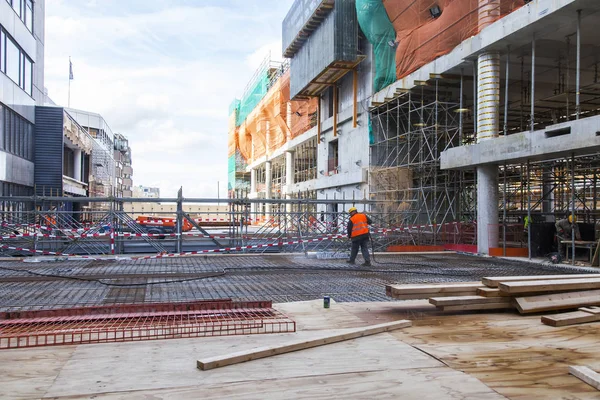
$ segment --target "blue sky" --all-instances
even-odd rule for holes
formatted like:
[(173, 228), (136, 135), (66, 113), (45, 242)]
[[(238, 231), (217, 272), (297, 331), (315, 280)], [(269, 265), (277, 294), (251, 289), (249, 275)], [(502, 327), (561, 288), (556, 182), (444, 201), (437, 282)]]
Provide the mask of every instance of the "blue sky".
[(239, 96), (261, 61), (271, 52), (273, 59), (281, 58), (281, 23), (293, 0), (46, 0), (45, 78), (50, 97), (59, 105), (66, 105), (68, 94), (68, 57), (72, 57), (74, 76), (71, 86), (71, 107), (101, 113), (114, 132), (122, 133), (129, 138), (133, 153), (134, 185), (159, 186), (163, 197), (175, 196), (177, 189), (183, 185), (185, 197), (216, 197), (219, 180), (222, 197), (226, 195), (228, 107), (232, 100)]

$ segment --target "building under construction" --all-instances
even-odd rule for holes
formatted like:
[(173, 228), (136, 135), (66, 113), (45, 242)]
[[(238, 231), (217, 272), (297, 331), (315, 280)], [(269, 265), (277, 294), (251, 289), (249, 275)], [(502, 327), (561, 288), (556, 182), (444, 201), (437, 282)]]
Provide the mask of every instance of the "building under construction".
[[(352, 205), (351, 201), (339, 206), (329, 200), (355, 200), (386, 226), (407, 228), (393, 240), (395, 245), (460, 245), (460, 249), (492, 254), (542, 255), (552, 250), (555, 221), (572, 214), (577, 217), (584, 240), (595, 241), (598, 215), (596, 199), (600, 136), (598, 65), (598, 39), (592, 32), (600, 16), (600, 3), (591, 0), (535, 1), (513, 0), (325, 0), (314, 2), (296, 0), (283, 22), (283, 64), (265, 61), (238, 102), (230, 109), (229, 164), (231, 197), (257, 199), (309, 198), (329, 201), (315, 208), (315, 217), (324, 220)], [(287, 211), (267, 202), (252, 211), (267, 220)], [(428, 227), (427, 234), (412, 235), (410, 227)]]

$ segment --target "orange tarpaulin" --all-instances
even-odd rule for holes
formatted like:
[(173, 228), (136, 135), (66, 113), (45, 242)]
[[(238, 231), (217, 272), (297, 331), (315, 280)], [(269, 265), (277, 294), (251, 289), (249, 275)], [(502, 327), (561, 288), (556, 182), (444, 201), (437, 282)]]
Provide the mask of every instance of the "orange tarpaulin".
[(265, 96), (252, 111), (239, 127), (235, 126), (236, 116), (231, 114), (229, 124), (228, 155), (232, 156), (238, 150), (245, 161), (250, 163), (281, 147), (289, 140), (302, 134), (316, 124), (316, 114), (318, 98), (300, 101), (290, 101), (290, 79), (288, 71), (277, 80), (269, 90)]
[[(396, 71), (398, 79), (402, 78), (440, 56), (448, 53), (463, 41), (479, 32), (484, 26), (524, 5), (524, 0), (503, 0), (486, 2), (484, 12), (480, 12), (481, 0), (383, 0), (384, 7), (396, 31), (398, 46), (396, 52)], [(441, 9), (441, 15), (435, 19), (431, 14), (430, 9), (436, 5)]]

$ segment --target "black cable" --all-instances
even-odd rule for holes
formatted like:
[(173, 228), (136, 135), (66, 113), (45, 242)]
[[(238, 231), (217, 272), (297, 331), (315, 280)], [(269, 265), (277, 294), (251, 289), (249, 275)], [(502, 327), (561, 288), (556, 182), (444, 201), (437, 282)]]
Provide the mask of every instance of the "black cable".
[[(222, 276), (227, 273), (225, 269), (221, 272), (210, 275), (199, 277), (176, 280), (156, 282), (136, 283), (122, 284), (105, 282), (99, 279), (82, 278), (75, 276), (70, 276), (51, 274), (44, 274), (25, 269), (16, 269), (5, 267), (0, 267), (0, 269), (15, 272), (24, 272), (35, 276), (56, 278), (88, 282), (96, 282), (106, 286), (124, 287), (137, 286), (141, 286), (176, 283), (180, 283)], [(120, 278), (112, 278), (116, 280)]]

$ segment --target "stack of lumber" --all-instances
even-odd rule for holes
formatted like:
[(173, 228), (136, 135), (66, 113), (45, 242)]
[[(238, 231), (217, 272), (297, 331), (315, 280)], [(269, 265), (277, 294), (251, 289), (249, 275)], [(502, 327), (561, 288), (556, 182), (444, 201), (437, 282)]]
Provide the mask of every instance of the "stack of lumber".
[(541, 322), (553, 326), (562, 326), (577, 323), (600, 321), (600, 308), (590, 306), (600, 306), (600, 274), (575, 274), (569, 275), (521, 276), (493, 277), (485, 277), (479, 282), (468, 282), (414, 285), (386, 285), (386, 295), (400, 300), (419, 299), (427, 299), (441, 311), (487, 310), (497, 310), (516, 309), (522, 314), (567, 310), (579, 310), (569, 313), (543, 317)]

